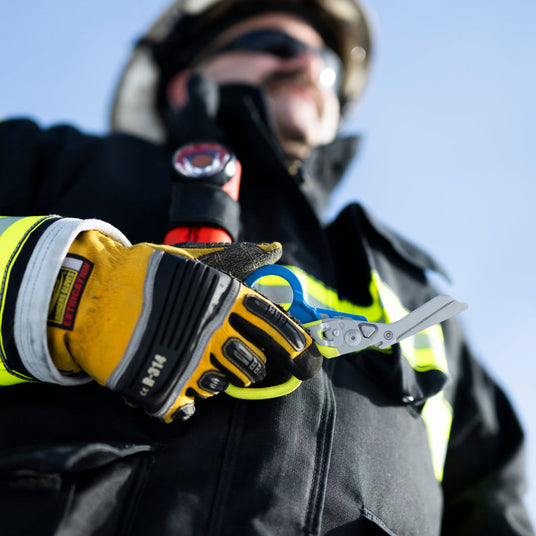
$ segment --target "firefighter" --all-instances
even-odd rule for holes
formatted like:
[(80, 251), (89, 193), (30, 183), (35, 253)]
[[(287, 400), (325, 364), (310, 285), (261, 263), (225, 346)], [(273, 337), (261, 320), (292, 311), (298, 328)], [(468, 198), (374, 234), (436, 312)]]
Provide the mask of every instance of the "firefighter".
[[(299, 276), (308, 302), (382, 322), (394, 320), (437, 294), (425, 272), (443, 270), (429, 255), (380, 223), (357, 203), (350, 204), (329, 224), (323, 223), (319, 213), (356, 152), (356, 139), (337, 137), (338, 124), (364, 89), (372, 53), (370, 26), (362, 6), (353, 0), (179, 0), (173, 4), (139, 41), (121, 77), (114, 100), (110, 135), (98, 138), (64, 125), (47, 130), (20, 118), (0, 124), (0, 274), (1, 397), (0, 504), (2, 534), (254, 534), (533, 535), (523, 504), (523, 434), (509, 400), (472, 354), (460, 324), (454, 318), (401, 343), (323, 361), (308, 332), (277, 304), (278, 284), (254, 291), (242, 282), (255, 268), (280, 262)], [(177, 149), (202, 140), (214, 141), (235, 155), (242, 169), (238, 200), (177, 181), (171, 163)], [(163, 244), (166, 235), (177, 223), (222, 228), (233, 242), (229, 244)], [(306, 381), (290, 395), (262, 400), (241, 400), (223, 393), (229, 386), (274, 385), (291, 375)]]

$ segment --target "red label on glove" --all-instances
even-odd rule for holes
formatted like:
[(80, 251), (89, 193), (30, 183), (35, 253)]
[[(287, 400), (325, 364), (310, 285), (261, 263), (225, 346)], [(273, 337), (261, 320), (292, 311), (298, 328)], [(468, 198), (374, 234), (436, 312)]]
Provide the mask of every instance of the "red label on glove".
[(72, 331), (79, 303), (88, 279), (91, 273), (94, 264), (82, 257), (75, 255), (67, 255), (63, 263), (56, 281), (50, 305), (48, 317), (48, 325)]

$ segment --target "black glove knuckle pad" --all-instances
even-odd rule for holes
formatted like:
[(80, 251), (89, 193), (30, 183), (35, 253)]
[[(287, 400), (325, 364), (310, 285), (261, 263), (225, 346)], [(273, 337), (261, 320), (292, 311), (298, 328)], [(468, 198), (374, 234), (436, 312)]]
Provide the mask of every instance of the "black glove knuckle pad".
[(295, 350), (301, 353), (293, 359), (280, 345), (259, 328), (238, 317), (231, 320), (239, 325), (236, 329), (242, 333), (247, 334), (255, 340), (260, 341), (264, 340), (269, 356), (278, 361), (280, 365), (301, 380), (306, 380), (315, 377), (322, 365), (323, 358), (315, 344), (311, 344), (306, 350), (307, 340), (296, 324), (276, 306), (254, 295), (245, 297), (244, 304), (246, 309), (265, 321), (282, 334)]
[(217, 394), (224, 391), (228, 386), (230, 382), (224, 375), (213, 371), (209, 371), (204, 373), (201, 377), (198, 383), (200, 387), (204, 390), (213, 394)]
[[(210, 324), (225, 315), (238, 294), (240, 283), (226, 275), (199, 262), (169, 254), (163, 254), (154, 278), (154, 284), (151, 297), (152, 306), (143, 336), (129, 366), (118, 383), (118, 390), (130, 401), (145, 408), (150, 413), (156, 413), (165, 404), (180, 381), (187, 367), (196, 366), (201, 357), (204, 348), (212, 332)], [(222, 386), (212, 378), (204, 380), (209, 387), (208, 391), (217, 390)]]
[(273, 304), (255, 295), (247, 295), (244, 300), (244, 306), (248, 311), (262, 319), (279, 332), (296, 351), (300, 352), (304, 350), (306, 346), (306, 339), (304, 335), (293, 321)]
[(237, 338), (230, 338), (225, 343), (222, 349), (223, 355), (249, 378), (253, 382), (261, 381), (265, 375), (265, 367), (263, 361), (243, 342)]
[(227, 365), (223, 360), (219, 360), (212, 352), (210, 355), (210, 361), (214, 368), (223, 372), (231, 384), (242, 387), (247, 386), (243, 379), (236, 375)]

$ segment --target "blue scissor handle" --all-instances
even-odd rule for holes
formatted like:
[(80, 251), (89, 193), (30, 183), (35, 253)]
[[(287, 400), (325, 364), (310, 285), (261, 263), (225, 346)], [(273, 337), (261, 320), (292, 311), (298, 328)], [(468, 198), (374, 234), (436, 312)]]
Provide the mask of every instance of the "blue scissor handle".
[[(342, 315), (338, 311), (316, 307), (309, 304), (305, 301), (304, 293), (302, 285), (297, 276), (289, 269), (280, 265), (266, 265), (256, 270), (245, 279), (245, 284), (251, 287), (260, 279), (267, 276), (278, 276), (287, 281), (292, 291), (293, 295), (291, 305), (286, 311), (304, 325), (325, 318), (329, 318)], [(360, 321), (367, 321), (366, 317), (359, 315), (344, 313), (344, 316), (353, 318)]]
[(305, 302), (303, 288), (297, 276), (292, 271), (285, 267), (280, 265), (266, 265), (256, 270), (245, 279), (245, 284), (251, 288), (260, 279), (267, 276), (279, 276), (288, 282), (293, 293), (291, 305), (286, 311), (303, 324), (309, 323), (319, 319), (316, 308), (311, 306)]

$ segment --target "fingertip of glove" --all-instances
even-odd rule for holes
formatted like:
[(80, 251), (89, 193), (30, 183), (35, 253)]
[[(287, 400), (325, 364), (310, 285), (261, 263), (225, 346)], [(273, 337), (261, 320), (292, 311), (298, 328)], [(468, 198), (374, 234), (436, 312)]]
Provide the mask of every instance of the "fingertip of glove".
[(307, 380), (313, 378), (318, 373), (322, 366), (323, 358), (315, 344), (311, 344), (308, 348), (295, 358), (293, 360), (293, 367), (294, 369), (293, 374), (300, 380)]
[(265, 243), (243, 242), (241, 243), (236, 243), (235, 247), (240, 250), (240, 254), (243, 260), (247, 259), (252, 268), (257, 268), (264, 265), (276, 263), (282, 256), (282, 245), (278, 242)]
[(255, 244), (259, 247), (264, 251), (268, 253), (278, 252), (282, 252), (282, 244), (279, 242), (273, 242), (269, 243), (263, 243)]
[(169, 422), (176, 421), (185, 421), (192, 417), (195, 412), (195, 407), (193, 403), (184, 405), (179, 408), (172, 414)]
[(199, 256), (199, 260), (208, 265), (214, 268), (227, 273), (240, 280), (244, 280), (248, 275), (258, 268), (270, 264), (276, 263), (280, 258), (282, 254), (282, 248), (281, 244), (277, 242), (271, 243), (258, 243), (237, 242), (224, 246), (219, 246)]

